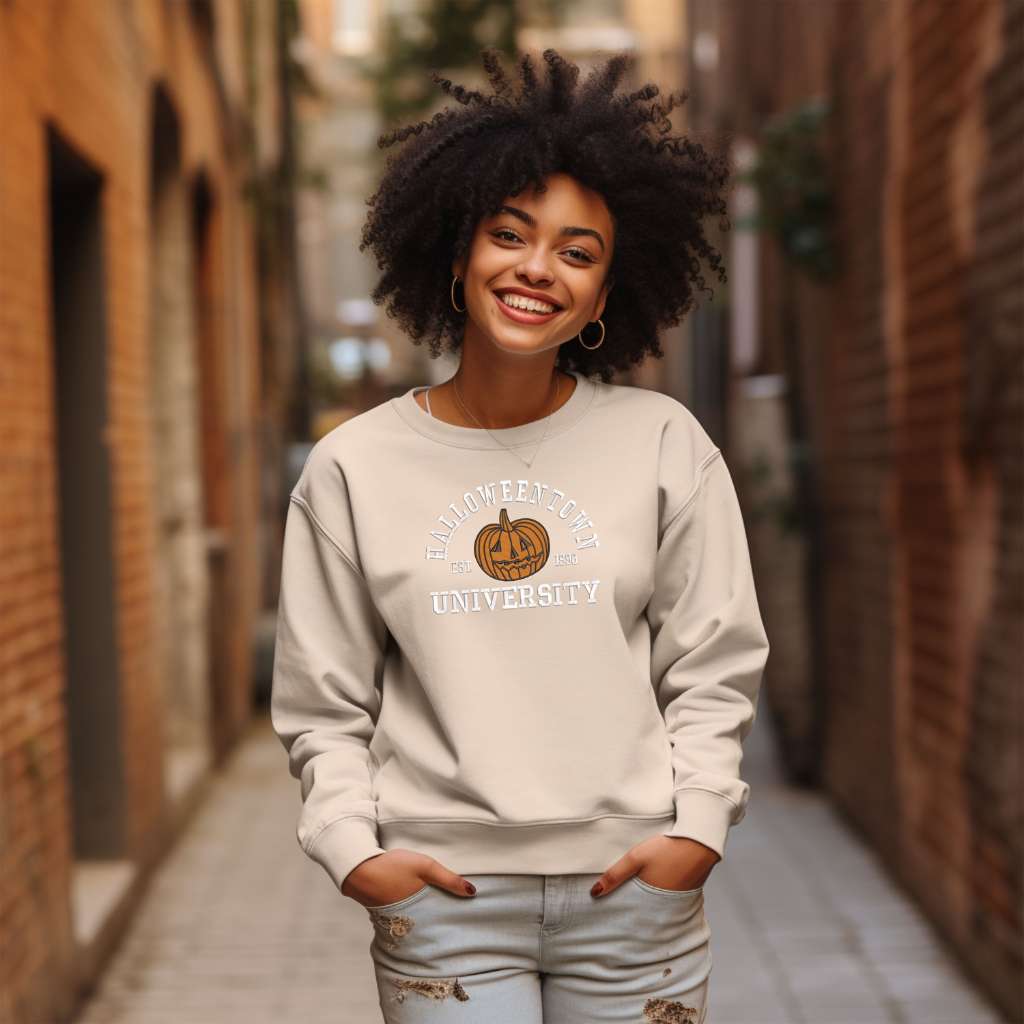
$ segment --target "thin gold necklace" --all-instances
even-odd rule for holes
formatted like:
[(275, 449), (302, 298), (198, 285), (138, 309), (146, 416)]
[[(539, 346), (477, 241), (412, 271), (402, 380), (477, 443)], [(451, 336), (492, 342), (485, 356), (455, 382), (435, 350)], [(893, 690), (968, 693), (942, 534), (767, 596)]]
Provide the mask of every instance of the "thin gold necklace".
[[(452, 377), (453, 385), (456, 397), (464, 412), (492, 437), (499, 445), (516, 456), (527, 466), (531, 466), (548, 432), (551, 415), (555, 410), (554, 405), (545, 418), (545, 429), (533, 453), (529, 459), (524, 458), (519, 452), (503, 443), (487, 428), (478, 420), (466, 406), (459, 391), (457, 378)], [(554, 374), (555, 396), (554, 402), (557, 403), (559, 388), (559, 379), (556, 370)]]

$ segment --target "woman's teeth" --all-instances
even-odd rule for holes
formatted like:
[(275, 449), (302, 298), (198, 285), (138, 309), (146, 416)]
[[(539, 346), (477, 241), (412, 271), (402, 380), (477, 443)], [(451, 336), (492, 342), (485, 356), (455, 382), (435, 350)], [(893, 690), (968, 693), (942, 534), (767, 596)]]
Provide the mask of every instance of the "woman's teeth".
[(516, 294), (506, 294), (499, 296), (500, 300), (510, 307), (543, 314), (556, 312), (556, 307), (550, 305), (527, 297)]

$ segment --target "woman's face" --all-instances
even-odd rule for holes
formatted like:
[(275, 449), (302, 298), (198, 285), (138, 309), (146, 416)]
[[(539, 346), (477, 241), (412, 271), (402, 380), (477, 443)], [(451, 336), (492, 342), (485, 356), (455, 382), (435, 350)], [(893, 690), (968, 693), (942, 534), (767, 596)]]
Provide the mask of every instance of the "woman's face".
[[(505, 200), (501, 213), (479, 221), (466, 256), (452, 264), (452, 271), (462, 279), (467, 320), (464, 342), (486, 341), (506, 351), (527, 354), (553, 348), (570, 339), (602, 315), (610, 285), (605, 285), (612, 259), (614, 242), (612, 217), (601, 195), (561, 172), (546, 179), (547, 191), (539, 194), (530, 189)], [(583, 338), (592, 345), (601, 334), (593, 327)], [(541, 309), (520, 293), (531, 293), (546, 305)], [(459, 284), (455, 289), (456, 303), (461, 299)], [(510, 308), (506, 300), (517, 303), (519, 308)]]

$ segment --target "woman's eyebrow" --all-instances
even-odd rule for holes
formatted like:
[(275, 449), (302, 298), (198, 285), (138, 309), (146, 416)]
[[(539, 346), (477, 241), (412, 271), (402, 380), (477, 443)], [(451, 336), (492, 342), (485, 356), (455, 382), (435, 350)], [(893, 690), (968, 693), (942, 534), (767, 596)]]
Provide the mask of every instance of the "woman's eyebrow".
[[(605, 249), (605, 244), (601, 235), (595, 230), (588, 228), (572, 226), (565, 226), (560, 229), (559, 234), (569, 236), (579, 236), (584, 235), (594, 237), (600, 245), (603, 253)], [(518, 218), (531, 227), (536, 227), (536, 220), (525, 211), (511, 206), (503, 205), (498, 212), (504, 212)]]

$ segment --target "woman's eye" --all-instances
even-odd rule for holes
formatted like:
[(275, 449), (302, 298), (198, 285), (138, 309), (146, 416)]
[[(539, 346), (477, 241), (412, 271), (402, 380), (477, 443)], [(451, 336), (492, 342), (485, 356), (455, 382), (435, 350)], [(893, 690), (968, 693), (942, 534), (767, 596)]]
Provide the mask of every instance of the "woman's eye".
[(566, 252), (579, 254), (579, 256), (575, 257), (589, 261), (594, 262), (593, 258), (587, 251), (577, 247), (574, 247)]
[(518, 236), (515, 235), (515, 233), (508, 229), (499, 229), (493, 233), (495, 238), (503, 235), (507, 235), (511, 236), (511, 240), (518, 240)]

